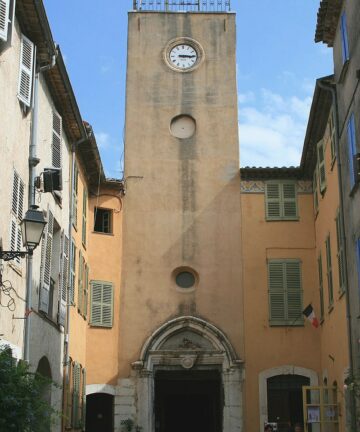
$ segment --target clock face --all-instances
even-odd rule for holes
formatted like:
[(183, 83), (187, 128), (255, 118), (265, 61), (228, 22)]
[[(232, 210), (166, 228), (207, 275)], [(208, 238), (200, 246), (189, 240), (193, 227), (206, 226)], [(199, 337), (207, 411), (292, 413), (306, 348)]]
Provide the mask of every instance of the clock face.
[(183, 70), (191, 69), (196, 63), (198, 59), (198, 54), (194, 47), (188, 44), (180, 44), (175, 46), (170, 50), (169, 55), (170, 64), (174, 67), (178, 69)]

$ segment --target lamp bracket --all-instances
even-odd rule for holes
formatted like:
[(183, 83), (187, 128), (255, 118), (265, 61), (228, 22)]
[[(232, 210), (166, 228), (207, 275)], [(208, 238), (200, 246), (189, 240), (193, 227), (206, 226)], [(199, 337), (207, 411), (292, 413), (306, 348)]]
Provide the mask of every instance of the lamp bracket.
[(9, 261), (13, 260), (18, 257), (23, 258), (27, 255), (32, 255), (32, 251), (4, 251), (0, 250), (0, 259), (4, 260), (5, 261)]

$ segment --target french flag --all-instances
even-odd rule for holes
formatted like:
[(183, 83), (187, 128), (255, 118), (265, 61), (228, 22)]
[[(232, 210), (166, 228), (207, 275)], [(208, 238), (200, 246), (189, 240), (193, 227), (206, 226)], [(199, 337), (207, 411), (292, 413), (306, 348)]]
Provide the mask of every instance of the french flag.
[(309, 304), (302, 312), (304, 316), (308, 319), (315, 328), (317, 328), (319, 327), (319, 323), (318, 319), (317, 319), (313, 308), (311, 304)]

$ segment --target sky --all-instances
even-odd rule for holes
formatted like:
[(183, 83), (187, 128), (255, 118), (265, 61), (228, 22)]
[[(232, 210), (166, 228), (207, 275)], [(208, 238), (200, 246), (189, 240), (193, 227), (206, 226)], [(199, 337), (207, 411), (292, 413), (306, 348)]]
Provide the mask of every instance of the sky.
[[(241, 166), (280, 166), (299, 165), (313, 91), (316, 78), (333, 73), (332, 50), (325, 45), (314, 43), (317, 11), (321, 0), (232, 0), (232, 9), (237, 15), (237, 66), (238, 88), (240, 155)], [(93, 126), (107, 177), (123, 178), (123, 163), (127, 30), (127, 13), (132, 7), (132, 0), (44, 0), (54, 39), (60, 46), (83, 119)]]

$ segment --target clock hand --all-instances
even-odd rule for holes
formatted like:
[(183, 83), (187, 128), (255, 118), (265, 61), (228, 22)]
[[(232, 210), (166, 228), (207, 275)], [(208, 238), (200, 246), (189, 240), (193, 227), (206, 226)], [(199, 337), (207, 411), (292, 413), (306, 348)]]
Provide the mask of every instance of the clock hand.
[(197, 56), (194, 55), (179, 55), (180, 58), (193, 58)]

